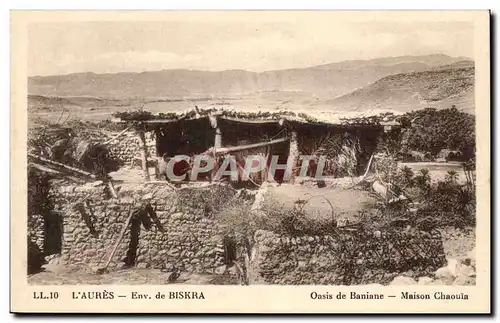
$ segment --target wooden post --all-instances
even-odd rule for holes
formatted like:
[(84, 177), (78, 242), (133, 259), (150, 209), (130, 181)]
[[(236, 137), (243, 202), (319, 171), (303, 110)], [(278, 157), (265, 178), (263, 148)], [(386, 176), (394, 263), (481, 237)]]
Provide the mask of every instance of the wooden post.
[(289, 151), (289, 159), (288, 159), (291, 163), (291, 167), (290, 182), (293, 183), (295, 179), (295, 177), (294, 170), (298, 160), (299, 154), (299, 149), (297, 139), (297, 133), (296, 131), (292, 131), (291, 133)]
[(266, 182), (268, 180), (267, 175), (268, 177), (268, 166), (270, 155), (271, 150), (271, 146), (267, 146), (265, 157), (265, 165), (262, 171), (261, 172), (261, 179), (262, 183)]
[(155, 138), (156, 142), (156, 159), (155, 172), (155, 176), (156, 180), (159, 180), (161, 175), (159, 167), (161, 162), (163, 161), (163, 156), (165, 152), (162, 148), (162, 144), (165, 145), (165, 136), (166, 128), (164, 128), (160, 130), (156, 130), (156, 134)]
[(141, 147), (141, 158), (143, 174), (144, 180), (148, 182), (150, 179), (149, 171), (148, 166), (148, 158), (147, 160), (148, 153), (147, 148), (144, 131), (140, 130), (138, 134), (139, 134), (140, 143)]
[(213, 180), (218, 170), (218, 165), (216, 165), (217, 160), (216, 155), (217, 157), (217, 150), (221, 148), (222, 148), (222, 134), (220, 129), (218, 126), (217, 118), (215, 117), (211, 117), (210, 120), (212, 127), (215, 128), (214, 151), (213, 149), (214, 155), (213, 153), (214, 160), (214, 164), (212, 169), (211, 178)]
[(216, 128), (215, 133), (215, 138), (214, 145), (215, 149), (216, 149), (222, 148), (222, 134), (220, 128)]
[(160, 141), (162, 141), (163, 137), (161, 132), (160, 130), (156, 130), (155, 133), (155, 139), (156, 157), (157, 157), (161, 156), (160, 152), (161, 148), (160, 145)]

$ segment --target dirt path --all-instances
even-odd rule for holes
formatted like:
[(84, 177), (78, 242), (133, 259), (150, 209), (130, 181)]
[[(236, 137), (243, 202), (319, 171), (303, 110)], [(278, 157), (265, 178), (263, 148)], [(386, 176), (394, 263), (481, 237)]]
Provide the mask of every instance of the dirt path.
[(238, 282), (227, 276), (219, 276), (207, 274), (182, 273), (180, 277), (173, 283), (168, 282), (169, 273), (163, 272), (158, 269), (141, 269), (133, 268), (114, 271), (99, 275), (83, 269), (75, 268), (66, 268), (63, 266), (52, 266), (48, 265), (45, 271), (32, 275), (28, 277), (28, 283), (35, 285), (103, 285), (107, 284), (114, 285), (158, 285), (175, 284), (206, 285), (215, 284), (219, 285), (236, 284)]
[(304, 209), (309, 216), (316, 218), (330, 217), (332, 208), (325, 198), (332, 204), (335, 216), (345, 217), (353, 220), (360, 212), (370, 209), (376, 201), (365, 191), (358, 189), (347, 189), (339, 187), (329, 188), (322, 188), (284, 184), (276, 187), (269, 187), (265, 199), (269, 201), (275, 201), (283, 205), (287, 208), (293, 208), (294, 204), (297, 200), (309, 200)]

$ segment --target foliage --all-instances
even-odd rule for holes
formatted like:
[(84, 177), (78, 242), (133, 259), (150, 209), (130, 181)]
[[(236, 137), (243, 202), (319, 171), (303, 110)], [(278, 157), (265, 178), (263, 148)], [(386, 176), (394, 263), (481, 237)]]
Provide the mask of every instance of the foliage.
[(274, 232), (280, 234), (284, 234), (292, 236), (319, 235), (330, 233), (337, 225), (335, 216), (332, 212), (332, 217), (325, 219), (315, 219), (308, 217), (301, 206), (293, 208), (288, 208), (283, 204), (271, 199), (266, 199), (260, 210), (251, 210), (249, 204), (242, 204), (237, 198), (224, 206), (217, 215), (217, 222), (221, 224), (222, 231), (227, 235), (236, 234), (246, 237), (251, 238), (257, 230), (265, 230)]
[(142, 121), (154, 119), (155, 117), (151, 112), (146, 110), (139, 109), (137, 110), (118, 112), (116, 112), (112, 114), (113, 117), (123, 119), (121, 120), (134, 121)]
[(106, 178), (109, 172), (117, 170), (119, 165), (118, 160), (110, 156), (108, 147), (100, 144), (101, 137), (99, 133), (106, 126), (108, 131), (113, 124), (108, 121), (96, 123), (77, 121), (71, 121), (63, 126), (59, 124), (39, 124), (35, 127), (30, 128), (28, 134), (28, 150), (32, 153), (39, 155), (46, 158), (88, 171), (96, 175), (100, 178)]
[(476, 217), (476, 203), (475, 190), (474, 186), (458, 184), (458, 173), (450, 171), (444, 181), (439, 182), (432, 187), (430, 192), (424, 202), (424, 205), (419, 212), (424, 216), (432, 217), (441, 227), (448, 226), (452, 226), (462, 228), (475, 225)]
[(432, 108), (410, 112), (400, 117), (398, 120), (405, 128), (401, 144), (403, 149), (407, 151), (413, 150), (425, 152), (429, 152), (435, 156), (443, 149), (457, 150), (461, 152), (465, 160), (473, 158), (475, 154), (475, 116), (460, 111), (454, 107), (453, 108), (437, 110)]
[(358, 165), (358, 156), (361, 152), (360, 138), (354, 134), (347, 132), (330, 131), (323, 134), (312, 136), (306, 134), (297, 136), (301, 154), (314, 157), (315, 164), (319, 161), (320, 157), (323, 157), (325, 162), (323, 172), (324, 175), (332, 175), (336, 177), (355, 176)]
[[(274, 232), (280, 234), (292, 236), (299, 236), (322, 235), (331, 233), (337, 226), (337, 220), (333, 210), (330, 217), (320, 217), (314, 218), (307, 215), (303, 208), (304, 204), (298, 204), (292, 209), (286, 207), (282, 204), (272, 200), (269, 200), (264, 203), (262, 209), (265, 215), (262, 215), (256, 219), (255, 224), (257, 228)], [(298, 202), (306, 203), (306, 201), (300, 201)]]
[[(395, 171), (392, 167), (376, 167), (380, 173), (379, 178), (385, 182), (390, 192), (385, 198), (373, 194), (378, 200), (378, 221), (389, 222), (403, 219), (410, 225), (424, 229), (441, 228), (449, 226), (461, 228), (475, 225), (476, 200), (475, 195), (475, 186), (469, 180), (464, 184), (459, 183), (459, 174), (454, 171), (449, 171), (444, 180), (433, 183), (428, 170), (424, 168), (415, 174), (412, 170), (407, 167), (400, 168)], [(403, 199), (397, 198), (404, 195)]]

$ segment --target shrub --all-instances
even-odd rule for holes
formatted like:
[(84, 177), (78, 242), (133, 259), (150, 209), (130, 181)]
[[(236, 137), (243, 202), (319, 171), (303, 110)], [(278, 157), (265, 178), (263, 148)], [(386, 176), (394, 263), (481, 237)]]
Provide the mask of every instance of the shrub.
[[(451, 226), (461, 228), (475, 225), (475, 186), (469, 181), (465, 184), (459, 184), (457, 171), (449, 171), (443, 181), (432, 183), (428, 169), (422, 169), (415, 175), (411, 169), (403, 167), (394, 172), (391, 167), (377, 167), (381, 172), (380, 177), (385, 181), (392, 192), (391, 196), (396, 197), (402, 194), (407, 199), (384, 199), (379, 196), (373, 195), (379, 199), (377, 214), (379, 218), (378, 221), (389, 222), (403, 219), (410, 225), (428, 229)], [(410, 202), (417, 202), (418, 209), (414, 212), (410, 212)]]
[(439, 182), (431, 188), (431, 192), (424, 202), (424, 206), (420, 211), (422, 215), (431, 216), (439, 227), (451, 226), (459, 228), (463, 228), (469, 226), (473, 226), (477, 223), (475, 214), (476, 208), (475, 188), (468, 185), (462, 185), (458, 184), (458, 174), (455, 172), (449, 172), (444, 181)]
[(475, 157), (475, 116), (460, 111), (454, 107), (448, 109), (442, 109), (438, 110), (431, 108), (411, 112), (401, 116), (399, 120), (405, 128), (402, 138), (402, 142), (403, 150), (413, 150), (432, 153), (435, 156), (443, 149), (459, 150), (466, 161), (467, 160)]

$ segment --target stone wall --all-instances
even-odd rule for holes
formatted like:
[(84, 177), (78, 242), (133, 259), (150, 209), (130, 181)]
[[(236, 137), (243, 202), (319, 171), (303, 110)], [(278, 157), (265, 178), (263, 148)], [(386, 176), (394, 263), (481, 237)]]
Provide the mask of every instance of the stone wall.
[[(110, 151), (110, 156), (117, 159), (123, 165), (131, 166), (134, 158), (141, 156), (141, 144), (136, 132), (132, 131), (128, 131), (107, 145)], [(95, 143), (102, 143), (116, 136), (120, 132), (100, 131), (94, 131), (90, 133), (80, 134), (80, 136)], [(156, 144), (153, 132), (147, 132), (145, 136), (146, 138), (146, 144), (148, 149), (149, 157), (156, 158)]]
[(442, 242), (439, 233), (431, 233), (419, 231), (374, 232), (371, 236), (365, 232), (360, 232), (338, 229), (333, 235), (292, 237), (279, 235), (268, 231), (256, 231), (250, 266), (251, 284), (304, 284), (345, 285), (379, 283), (388, 283), (396, 276), (402, 274), (412, 277), (419, 277), (428, 275), (446, 263)]
[(44, 220), (43, 216), (39, 214), (32, 214), (28, 216), (28, 236), (29, 240), (36, 244), (40, 249), (41, 250), (45, 249), (44, 248), (44, 236), (45, 238)]
[[(83, 186), (68, 186), (53, 188), (51, 195), (53, 211), (62, 217), (63, 229), (60, 261), (85, 268), (102, 268), (108, 260), (122, 230), (126, 226), (124, 237), (119, 244), (109, 266), (110, 270), (131, 266), (142, 268), (176, 268), (181, 271), (203, 273), (218, 273), (227, 260), (224, 240), (228, 222), (221, 221), (219, 210), (234, 210), (224, 212), (225, 216), (242, 218), (255, 200), (255, 195), (237, 191), (226, 185), (216, 185), (178, 188), (174, 191), (171, 187), (164, 185), (116, 185), (119, 199), (109, 198), (104, 185), (87, 184)], [(328, 235), (306, 236), (291, 236), (258, 229), (251, 240), (252, 249), (248, 270), (251, 284), (310, 284), (343, 285), (378, 283), (389, 283), (395, 276), (402, 275), (416, 278), (430, 275), (446, 263), (440, 232), (429, 232), (404, 228), (370, 229), (363, 227), (349, 228), (338, 228)], [(39, 236), (41, 220), (35, 217), (28, 222), (30, 235), (38, 243), (44, 240)], [(150, 205), (153, 212), (146, 214), (139, 211)], [(130, 214), (133, 218), (126, 224)], [(234, 258), (241, 261), (241, 255)]]
[[(226, 186), (218, 185), (202, 188), (184, 188), (174, 191), (168, 186), (141, 185), (129, 186), (117, 186), (119, 199), (108, 199), (103, 186), (68, 186), (59, 188), (51, 192), (56, 211), (63, 216), (63, 225), (64, 229), (61, 260), (66, 263), (98, 268), (104, 266), (131, 211), (134, 216), (124, 235), (111, 262), (110, 269), (123, 267), (129, 265), (144, 268), (170, 268), (175, 267), (182, 271), (197, 272), (212, 272), (224, 263), (223, 237), (214, 218), (215, 213), (232, 200), (236, 191)], [(155, 213), (145, 217), (136, 211), (149, 202)]]
[[(114, 141), (109, 145), (110, 151), (110, 156), (116, 158), (121, 161), (125, 165), (131, 165), (135, 157), (140, 157), (141, 153), (141, 144), (137, 134), (134, 132), (128, 132), (123, 135), (119, 139)], [(153, 135), (154, 134), (150, 132), (146, 134), (146, 144), (148, 149), (149, 157), (156, 158), (156, 144)]]

